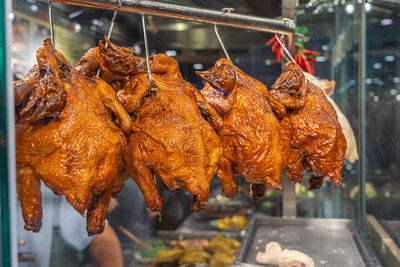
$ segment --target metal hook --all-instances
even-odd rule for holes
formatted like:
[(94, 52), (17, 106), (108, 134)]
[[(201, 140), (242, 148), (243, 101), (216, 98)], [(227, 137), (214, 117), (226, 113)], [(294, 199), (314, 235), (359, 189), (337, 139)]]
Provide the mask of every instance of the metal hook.
[[(108, 39), (110, 39), (115, 23), (118, 13), (118, 12), (116, 9), (113, 13), (113, 15), (110, 26), (107, 36)], [(96, 77), (100, 77), (101, 67), (99, 67)], [(120, 8), (122, 3), (122, 0), (119, 0), (118, 3), (118, 8)], [(106, 41), (105, 46), (107, 48), (108, 48), (108, 44)]]
[(48, 10), (49, 20), (50, 34), (52, 45), (53, 50), (55, 50), (54, 34), (53, 19), (52, 5), (52, 1), (50, 0), (48, 2)]
[(214, 24), (214, 30), (220, 44), (225, 54), (226, 58), (230, 61), (231, 61), (230, 57), (226, 49), (218, 32), (217, 25), (218, 24)]
[[(116, 9), (113, 13), (113, 15), (110, 26), (108, 33), (107, 38), (110, 39), (115, 23), (118, 13), (118, 12)], [(119, 0), (118, 3), (118, 8), (120, 8), (122, 4), (122, 0)], [(106, 43), (105, 45), (106, 49), (108, 47), (108, 43)]]
[(145, 17), (145, 16), (143, 13), (141, 14), (142, 20), (143, 33), (145, 46), (146, 62), (147, 66), (148, 78), (151, 86), (152, 83), (151, 72), (149, 58), (149, 53), (148, 44), (146, 28)]
[[(214, 24), (214, 30), (218, 40), (222, 48), (227, 59), (231, 62), (233, 61), (231, 59), (228, 52), (227, 51), (221, 38), (218, 31), (217, 24)], [(230, 14), (234, 9), (235, 8), (222, 8), (221, 10), (223, 13), (224, 16), (226, 13)], [(236, 80), (238, 80), (238, 77), (236, 69), (234, 67), (234, 71)]]
[[(293, 61), (287, 57), (286, 53), (283, 53), (282, 55), (284, 59), (288, 62), (289, 62)], [(282, 45), (280, 41), (280, 40), (279, 38), (278, 43), (281, 45)], [(280, 38), (284, 37), (283, 36), (282, 34)], [(276, 37), (277, 38), (278, 40), (278, 37)]]
[[(276, 39), (282, 48), (285, 53), (286, 53), (290, 60), (287, 61), (289, 61), (293, 62), (299, 69), (302, 74), (304, 78), (305, 79), (306, 79), (306, 75), (305, 77), (303, 70), (301, 68), (293, 58), (291, 54), (285, 46), (280, 40), (280, 39), (277, 34), (276, 32), (275, 35)], [(285, 59), (287, 60), (286, 58)]]

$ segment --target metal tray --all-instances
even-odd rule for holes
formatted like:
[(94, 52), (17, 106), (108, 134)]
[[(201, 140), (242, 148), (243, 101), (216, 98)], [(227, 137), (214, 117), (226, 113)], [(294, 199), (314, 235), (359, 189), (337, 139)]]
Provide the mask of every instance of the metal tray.
[(211, 239), (218, 235), (221, 235), (225, 237), (235, 239), (242, 242), (243, 236), (238, 233), (232, 232), (207, 231), (197, 231), (183, 232), (175, 231), (163, 230), (159, 230), (161, 231), (157, 231), (157, 238), (161, 239), (162, 240), (182, 240), (191, 239), (204, 238)]
[(235, 261), (235, 265), (260, 265), (255, 261), (257, 252), (265, 250), (265, 245), (271, 241), (275, 241), (281, 244), (282, 248), (298, 250), (312, 257), (316, 266), (327, 266), (331, 267), (336, 266), (381, 266), (372, 250), (358, 232), (351, 221), (347, 219), (330, 219), (308, 218), (293, 218), (271, 217), (255, 214), (252, 219), (246, 234), (240, 248)]

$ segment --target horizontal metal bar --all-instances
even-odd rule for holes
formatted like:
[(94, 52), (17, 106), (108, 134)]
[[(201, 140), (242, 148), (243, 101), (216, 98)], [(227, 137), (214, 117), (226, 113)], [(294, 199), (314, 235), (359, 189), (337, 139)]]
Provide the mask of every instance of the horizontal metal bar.
[(110, 10), (117, 10), (141, 14), (159, 16), (185, 20), (229, 26), (266, 32), (270, 32), (288, 35), (294, 33), (295, 29), (295, 24), (292, 20), (286, 19), (272, 19), (248, 15), (238, 14), (207, 9), (190, 7), (167, 3), (153, 1), (127, 0), (123, 0), (122, 6), (118, 9), (118, 4), (116, 0), (54, 0), (52, 1), (79, 6), (91, 7)]

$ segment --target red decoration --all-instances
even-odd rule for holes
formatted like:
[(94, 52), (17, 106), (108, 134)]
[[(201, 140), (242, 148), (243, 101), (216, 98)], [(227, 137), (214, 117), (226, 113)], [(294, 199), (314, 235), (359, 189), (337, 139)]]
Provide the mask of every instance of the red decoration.
[[(292, 55), (294, 59), (299, 66), (304, 71), (313, 75), (314, 75), (314, 69), (313, 62), (316, 62), (316, 57), (320, 55), (318, 52), (310, 50), (304, 48), (304, 46), (300, 46), (302, 47), (296, 47), (295, 51), (296, 50), (294, 55)], [(281, 59), (284, 52), (282, 48), (276, 38), (276, 35), (266, 42), (266, 46), (268, 46), (272, 45), (272, 50), (276, 55), (277, 60), (280, 64), (281, 63)], [(283, 36), (280, 40), (283, 45), (285, 45), (285, 41)]]

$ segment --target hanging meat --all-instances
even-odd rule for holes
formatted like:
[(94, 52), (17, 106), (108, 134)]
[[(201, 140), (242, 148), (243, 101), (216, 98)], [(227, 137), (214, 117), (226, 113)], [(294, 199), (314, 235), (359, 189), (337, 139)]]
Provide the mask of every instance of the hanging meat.
[[(153, 174), (157, 175), (170, 190), (187, 190), (193, 195), (192, 206), (192, 211), (201, 211), (205, 209), (210, 193), (210, 181), (216, 171), (222, 182), (223, 190), (227, 196), (234, 196), (237, 192), (237, 185), (229, 171), (225, 169), (225, 160), (221, 161), (222, 149), (220, 141), (210, 125), (203, 118), (198, 107), (216, 114), (196, 89), (182, 78), (177, 62), (170, 57), (163, 54), (156, 55), (150, 58), (152, 77), (151, 85), (147, 73), (145, 58), (137, 57), (124, 57), (128, 48), (122, 48), (113, 44), (106, 39), (110, 48), (106, 48), (100, 41), (99, 48), (102, 73), (111, 72), (125, 77), (122, 81), (122, 89), (117, 92), (118, 100), (133, 117), (133, 129), (125, 159), (127, 168), (143, 194), (149, 209), (159, 211), (162, 207), (162, 200), (159, 194)], [(97, 56), (87, 55), (77, 67), (83, 73), (93, 73), (91, 68), (97, 64), (88, 64)], [(217, 118), (216, 124), (221, 123)], [(114, 80), (106, 77), (109, 81)], [(135, 51), (131, 50), (130, 55)]]
[(350, 163), (354, 163), (358, 159), (357, 142), (353, 131), (351, 127), (350, 123), (347, 118), (340, 109), (331, 97), (335, 87), (335, 81), (319, 80), (312, 75), (308, 73), (304, 73), (307, 80), (313, 83), (318, 87), (324, 92), (326, 97), (330, 103), (334, 108), (338, 117), (338, 120), (341, 126), (346, 140), (347, 146), (346, 150), (345, 157)]
[(288, 141), (285, 133), (281, 128), (278, 120), (275, 116), (269, 101), (280, 116), (284, 115), (285, 109), (280, 103), (271, 98), (265, 86), (260, 82), (248, 76), (226, 59), (219, 59), (213, 68), (207, 71), (197, 72), (200, 77), (207, 82), (201, 92), (207, 101), (217, 112), (224, 122), (220, 125), (211, 122), (221, 141), (224, 155), (227, 159), (225, 168), (240, 174), (248, 181), (252, 183), (251, 192), (254, 198), (263, 196), (266, 184), (277, 190), (283, 190), (280, 174), (287, 161)]
[[(17, 191), (22, 210), (26, 230), (40, 231), (42, 214), (40, 184), (41, 180), (58, 195), (64, 195), (68, 201), (82, 216), (86, 213), (88, 235), (102, 233), (110, 197), (122, 188), (124, 177), (121, 173), (123, 165), (123, 155), (127, 145), (124, 133), (129, 134), (132, 124), (131, 118), (116, 100), (116, 94), (110, 86), (100, 79), (90, 79), (76, 72), (61, 53), (53, 50), (50, 39), (46, 39), (37, 52), (37, 63), (22, 80), (14, 81), (16, 116)], [(112, 120), (114, 115), (118, 128)]]
[(301, 182), (303, 177), (303, 168), (312, 174), (309, 182), (309, 189), (321, 188), (326, 175), (337, 186), (341, 186), (341, 172), (344, 162), (344, 157), (346, 149), (346, 141), (337, 117), (336, 112), (325, 96), (322, 90), (306, 79), (300, 69), (293, 63), (287, 63), (284, 71), (272, 87), (271, 95), (285, 106), (288, 111), (281, 122), (283, 128), (289, 135), (290, 145), (290, 149), (286, 172), (286, 176), (293, 182)]

